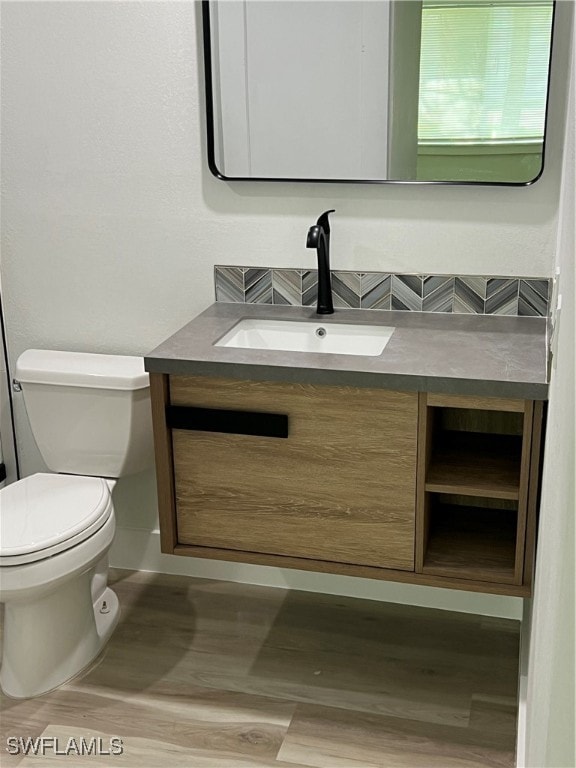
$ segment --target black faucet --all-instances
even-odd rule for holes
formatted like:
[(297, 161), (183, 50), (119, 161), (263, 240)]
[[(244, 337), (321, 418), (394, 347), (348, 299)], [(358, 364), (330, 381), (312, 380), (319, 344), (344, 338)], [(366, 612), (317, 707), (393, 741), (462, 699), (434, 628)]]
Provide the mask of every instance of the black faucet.
[(323, 213), (318, 219), (317, 224), (311, 227), (308, 232), (306, 246), (308, 248), (316, 248), (318, 260), (318, 291), (317, 314), (330, 314), (334, 313), (332, 293), (329, 256), (330, 236), (329, 214), (335, 212), (333, 209)]

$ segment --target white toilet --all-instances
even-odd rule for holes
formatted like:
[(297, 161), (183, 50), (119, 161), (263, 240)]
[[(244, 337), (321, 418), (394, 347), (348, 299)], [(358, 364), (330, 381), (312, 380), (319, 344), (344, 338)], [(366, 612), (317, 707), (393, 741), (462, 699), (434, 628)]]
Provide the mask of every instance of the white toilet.
[(5, 603), (4, 631), (0, 686), (11, 697), (26, 698), (46, 693), (78, 674), (95, 659), (113, 632), (119, 616), (118, 600), (107, 584), (107, 554), (114, 537), (115, 519), (111, 493), (116, 478), (143, 470), (153, 462), (153, 447), (148, 377), (141, 358), (55, 351), (27, 350), (17, 360), (16, 377), (21, 386), (32, 431), (47, 466), (55, 474), (39, 473), (0, 489), (0, 602)]

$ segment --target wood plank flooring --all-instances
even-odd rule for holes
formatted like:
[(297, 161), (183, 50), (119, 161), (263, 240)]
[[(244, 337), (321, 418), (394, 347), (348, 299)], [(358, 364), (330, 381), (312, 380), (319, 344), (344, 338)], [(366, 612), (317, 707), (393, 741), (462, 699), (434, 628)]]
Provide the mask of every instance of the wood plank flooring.
[[(194, 768), (397, 768), (511, 768), (514, 764), (517, 699), (519, 627), (517, 622), (393, 604), (157, 574), (115, 571), (111, 578), (122, 605), (122, 618), (109, 644), (91, 670), (56, 691), (33, 700), (19, 701), (1, 697), (1, 766), (72, 768), (120, 766)], [(6, 755), (6, 737), (57, 737), (60, 748), (72, 739), (99, 737), (106, 748), (112, 736), (123, 740), (123, 755)]]

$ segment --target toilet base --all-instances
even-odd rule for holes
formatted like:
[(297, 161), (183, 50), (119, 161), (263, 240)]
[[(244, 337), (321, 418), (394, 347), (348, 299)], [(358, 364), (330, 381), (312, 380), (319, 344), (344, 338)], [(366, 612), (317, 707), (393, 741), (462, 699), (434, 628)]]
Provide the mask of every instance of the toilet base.
[(13, 698), (30, 698), (47, 693), (78, 675), (95, 660), (109, 639), (118, 621), (120, 612), (117, 596), (109, 587), (99, 591), (94, 603), (92, 593), (94, 572), (93, 568), (59, 586), (56, 590), (44, 594), (32, 601), (8, 601), (5, 606), (3, 654), (0, 672), (0, 686), (6, 695)]

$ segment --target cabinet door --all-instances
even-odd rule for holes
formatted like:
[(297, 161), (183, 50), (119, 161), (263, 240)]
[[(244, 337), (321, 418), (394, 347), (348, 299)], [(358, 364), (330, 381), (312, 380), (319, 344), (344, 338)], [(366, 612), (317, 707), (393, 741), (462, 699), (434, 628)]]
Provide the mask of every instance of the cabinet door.
[(178, 538), (180, 544), (238, 550), (407, 570), (414, 569), (417, 414), (417, 394), (368, 389), (171, 376), (170, 398), (173, 405), (288, 414), (289, 432), (287, 439), (173, 429), (173, 446)]

